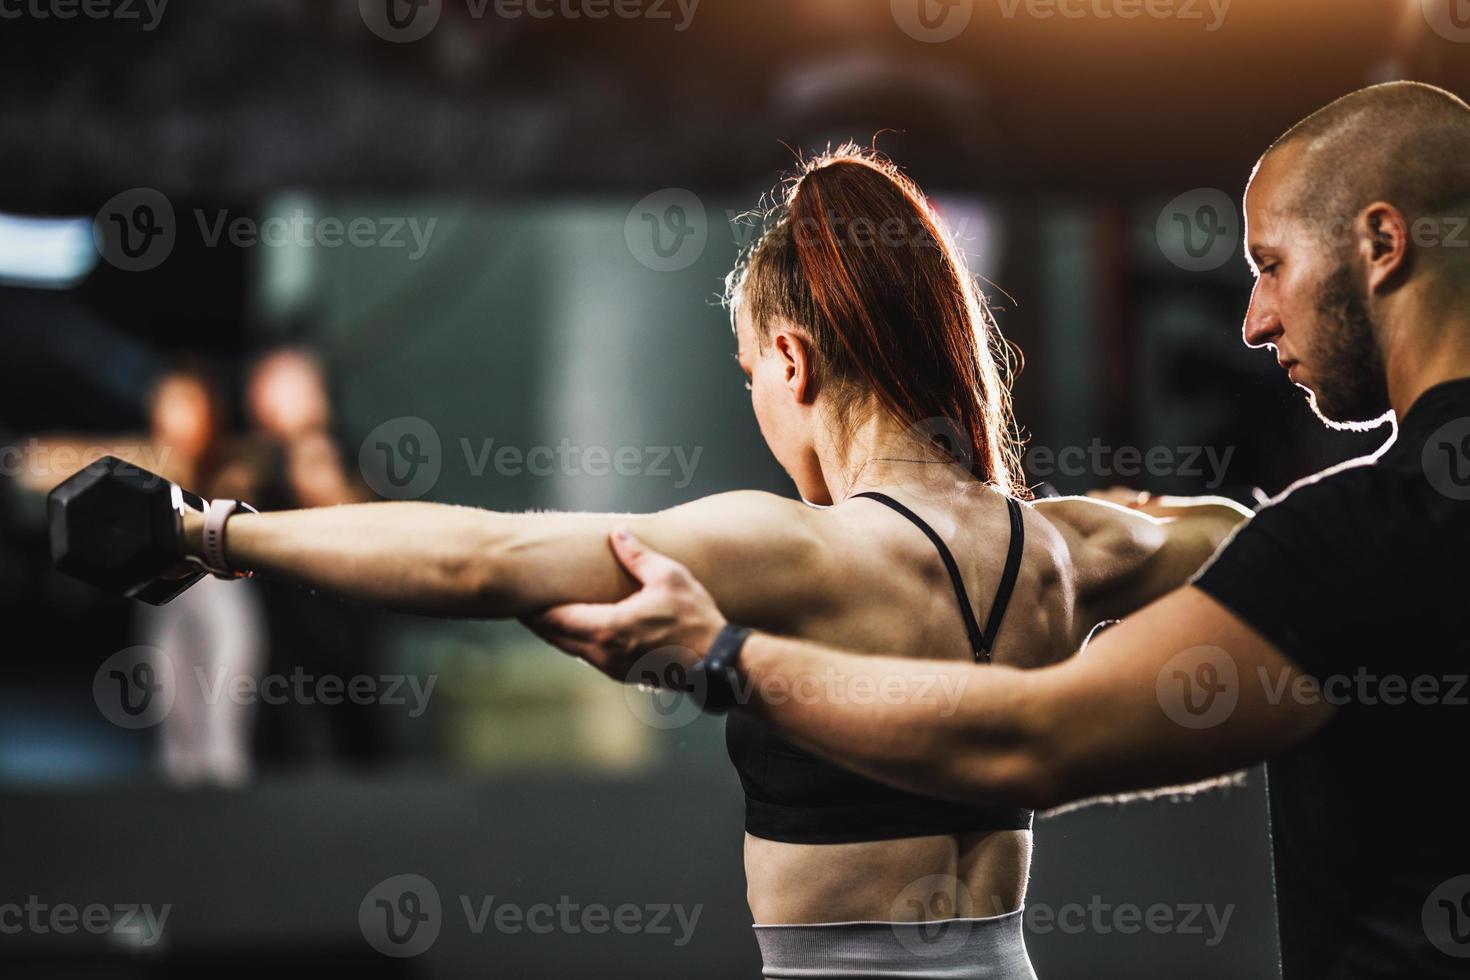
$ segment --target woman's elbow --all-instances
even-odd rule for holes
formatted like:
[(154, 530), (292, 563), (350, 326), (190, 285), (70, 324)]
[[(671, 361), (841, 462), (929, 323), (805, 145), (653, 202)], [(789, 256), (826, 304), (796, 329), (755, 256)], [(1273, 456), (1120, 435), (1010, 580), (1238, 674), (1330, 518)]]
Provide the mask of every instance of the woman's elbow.
[(514, 615), (514, 600), (518, 590), (510, 574), (511, 564), (507, 559), (509, 544), (501, 538), (466, 535), (458, 540), (447, 542), (436, 557), (434, 570), (435, 588), (455, 609), (468, 616), (480, 618), (498, 618)]

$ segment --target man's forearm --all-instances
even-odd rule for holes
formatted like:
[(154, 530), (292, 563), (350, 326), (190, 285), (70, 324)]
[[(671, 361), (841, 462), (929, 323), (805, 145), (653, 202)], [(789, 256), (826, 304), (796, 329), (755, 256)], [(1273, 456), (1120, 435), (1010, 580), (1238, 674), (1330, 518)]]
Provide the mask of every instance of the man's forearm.
[[(1286, 691), (1311, 682), (1271, 644), (1231, 612), (1195, 588), (1179, 590), (1099, 636), (1093, 654), (1035, 670), (849, 655), (806, 643), (753, 634), (740, 661), (751, 711), (806, 748), (880, 781), (921, 793), (971, 802), (1022, 805), (1043, 809), (1102, 795), (1193, 783), (1249, 766), (1307, 738), (1333, 717), (1334, 707), (1310, 691), (1298, 697), (1273, 696), (1271, 685), (1245, 680), (1270, 677)], [(1191, 710), (1194, 689), (1184, 684), (1211, 671), (1229, 670), (1230, 707), (1215, 724), (1198, 725)]]
[(756, 633), (749, 640), (741, 657), (742, 707), (808, 749), (865, 775), (915, 792), (965, 801), (1030, 806), (1046, 805), (1050, 799), (1044, 764), (1046, 727), (1040, 718), (1035, 671), (1029, 673), (1003, 667), (846, 654), (813, 644)]

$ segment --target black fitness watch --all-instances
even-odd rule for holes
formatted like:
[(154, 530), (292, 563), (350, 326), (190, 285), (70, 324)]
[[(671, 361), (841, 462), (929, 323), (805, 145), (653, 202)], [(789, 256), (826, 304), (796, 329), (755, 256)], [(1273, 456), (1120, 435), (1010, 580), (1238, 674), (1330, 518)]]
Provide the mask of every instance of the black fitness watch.
[(710, 714), (725, 715), (739, 704), (739, 659), (752, 630), (727, 624), (719, 633), (705, 658), (694, 665), (693, 690), (702, 710)]

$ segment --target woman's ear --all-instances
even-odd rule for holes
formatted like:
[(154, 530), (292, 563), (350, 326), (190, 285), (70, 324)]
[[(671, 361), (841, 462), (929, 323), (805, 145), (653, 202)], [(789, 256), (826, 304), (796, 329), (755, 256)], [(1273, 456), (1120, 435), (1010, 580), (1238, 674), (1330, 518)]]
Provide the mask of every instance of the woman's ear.
[(814, 399), (816, 389), (813, 371), (812, 349), (809, 340), (801, 334), (789, 331), (782, 331), (775, 334), (773, 343), (783, 371), (783, 382), (798, 404), (809, 404)]

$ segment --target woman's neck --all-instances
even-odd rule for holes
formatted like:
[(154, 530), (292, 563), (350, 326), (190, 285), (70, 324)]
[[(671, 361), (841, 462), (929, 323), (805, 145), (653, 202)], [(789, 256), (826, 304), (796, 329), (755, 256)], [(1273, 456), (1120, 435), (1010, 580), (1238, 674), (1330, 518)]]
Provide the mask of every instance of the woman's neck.
[(959, 432), (951, 433), (945, 424), (903, 426), (885, 412), (874, 411), (852, 428), (847, 440), (839, 440), (834, 426), (825, 427), (815, 448), (818, 464), (834, 505), (860, 492), (879, 489), (901, 489), (911, 485), (933, 489), (937, 482), (960, 484), (972, 478), (966, 469), (945, 457), (934, 442), (946, 438), (963, 438)]

